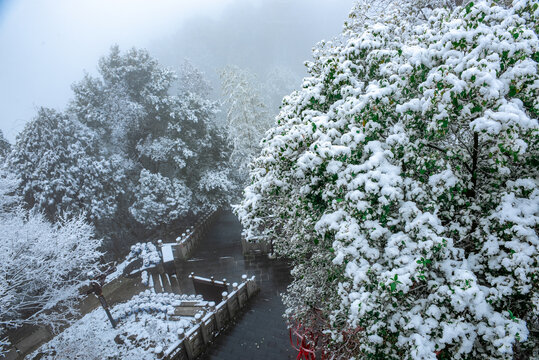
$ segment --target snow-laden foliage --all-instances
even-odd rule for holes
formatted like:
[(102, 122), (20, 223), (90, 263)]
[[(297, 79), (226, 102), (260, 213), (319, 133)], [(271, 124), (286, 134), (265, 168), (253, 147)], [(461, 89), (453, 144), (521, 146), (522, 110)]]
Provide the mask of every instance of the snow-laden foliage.
[(158, 174), (154, 174), (144, 169), (141, 172), (138, 184), (134, 191), (136, 200), (129, 210), (134, 218), (141, 223), (155, 226), (164, 223), (169, 223), (179, 218), (184, 216), (188, 213), (192, 195), (190, 190), (186, 187), (185, 183), (177, 179), (171, 179)]
[[(0, 177), (0, 260), (0, 339), (4, 330), (26, 324), (45, 323), (52, 327), (65, 322), (77, 312), (77, 301), (79, 294), (79, 287), (84, 283), (88, 271), (97, 271), (97, 259), (102, 254), (98, 251), (101, 241), (93, 239), (93, 228), (86, 223), (83, 215), (69, 220), (64, 220), (57, 224), (51, 224), (40, 214), (35, 212), (27, 213), (20, 205), (20, 198), (13, 194), (19, 185), (19, 178), (1, 170)], [(0, 345), (0, 356), (5, 349)]]
[(69, 116), (50, 109), (41, 108), (36, 116), (17, 137), (17, 141), (7, 160), (10, 168), (21, 177), (21, 193), (28, 206), (44, 212), (53, 222), (67, 215), (85, 212), (91, 221), (109, 217), (115, 213), (117, 205), (116, 196), (124, 176), (122, 170), (113, 159), (106, 159), (101, 155), (99, 138), (89, 128)]
[(201, 307), (207, 304), (199, 297), (193, 295), (159, 294), (152, 293), (148, 290), (135, 296), (127, 302), (112, 307), (112, 315), (118, 322), (118, 326), (113, 330), (102, 308), (96, 309), (79, 320), (63, 332), (28, 356), (29, 359), (94, 359), (98, 360), (109, 359), (153, 360), (158, 357), (158, 353), (166, 349), (178, 340), (178, 331), (182, 330), (186, 332), (193, 326), (195, 321), (193, 317), (170, 318), (174, 313), (174, 308), (186, 301)]
[(538, 3), (532, 0), (518, 0), (506, 9), (491, 1), (471, 2), (462, 7), (429, 9), (410, 2), (389, 3), (379, 12), (356, 5), (340, 40), (320, 45), (314, 52), (315, 60), (307, 66), (311, 76), (304, 79), (302, 88), (286, 98), (276, 127), (269, 132), (261, 156), (255, 160), (251, 175), (252, 181), (237, 212), (244, 225), (246, 239), (272, 242), (275, 253), (292, 258), (294, 279), (285, 298), (289, 317), (324, 334), (323, 347), (336, 357), (391, 359), (512, 359), (515, 349), (539, 357), (537, 339), (539, 307), (538, 279), (539, 243), (537, 229), (539, 220), (538, 157), (539, 146)]
[(179, 84), (178, 93), (182, 94), (187, 93), (193, 93), (205, 98), (207, 98), (213, 90), (209, 82), (206, 78), (205, 74), (198, 69), (190, 60), (186, 59), (185, 58), (179, 69), (178, 74), (178, 78)]
[(0, 163), (1, 161), (2, 163), (9, 153), (11, 149), (11, 145), (5, 138), (2, 131), (0, 129)]
[[(86, 76), (82, 81), (74, 85), (75, 98), (69, 109), (80, 121), (98, 133), (103, 145), (109, 152), (125, 159), (127, 177), (124, 183), (125, 202), (130, 204), (129, 210), (144, 226), (154, 226), (176, 219), (190, 211), (196, 213), (215, 204), (206, 203), (208, 197), (200, 183), (209, 169), (226, 173), (228, 152), (218, 128), (212, 124), (217, 110), (216, 103), (208, 99), (209, 89), (203, 79), (203, 74), (187, 63), (182, 69), (178, 95), (169, 94), (177, 77), (173, 71), (163, 67), (144, 50), (132, 49), (122, 54), (118, 47), (113, 47), (109, 55), (99, 61), (99, 77)], [(216, 194), (215, 188), (210, 197), (221, 203), (229, 201), (226, 192)]]
[(228, 205), (220, 195), (224, 193), (228, 194), (232, 197), (236, 193), (240, 192), (240, 188), (231, 173), (231, 170), (223, 167), (222, 169), (208, 169), (201, 177), (198, 184), (199, 190), (199, 201), (210, 204), (209, 208), (212, 210), (216, 210), (220, 206), (224, 206)]
[(220, 75), (224, 100), (224, 105), (227, 110), (227, 115), (226, 119), (228, 134), (228, 140), (232, 144), (233, 150), (231, 156), (231, 163), (237, 170), (242, 178), (248, 178), (248, 164), (259, 154), (260, 148), (260, 142), (265, 132), (273, 123), (268, 113), (259, 90), (255, 85), (256, 78), (247, 70), (239, 68), (235, 66), (228, 66), (221, 70)]
[(142, 269), (146, 268), (150, 268), (158, 265), (161, 261), (161, 257), (157, 248), (154, 244), (150, 242), (144, 243), (138, 243), (132, 246), (130, 252), (126, 258), (126, 262), (130, 262), (136, 259), (142, 259)]

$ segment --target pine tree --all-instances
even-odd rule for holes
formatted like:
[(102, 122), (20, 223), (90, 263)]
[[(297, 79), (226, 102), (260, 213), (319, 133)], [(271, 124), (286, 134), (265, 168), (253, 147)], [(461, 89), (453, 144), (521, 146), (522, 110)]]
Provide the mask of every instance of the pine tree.
[(85, 213), (90, 221), (95, 221), (112, 216), (116, 210), (118, 188), (123, 178), (122, 168), (117, 166), (113, 159), (107, 159), (101, 153), (99, 139), (95, 133), (72, 117), (46, 108), (41, 108), (36, 116), (17, 137), (17, 141), (7, 160), (12, 171), (20, 176), (20, 192), (28, 207), (44, 213), (50, 221), (57, 221), (67, 216)]

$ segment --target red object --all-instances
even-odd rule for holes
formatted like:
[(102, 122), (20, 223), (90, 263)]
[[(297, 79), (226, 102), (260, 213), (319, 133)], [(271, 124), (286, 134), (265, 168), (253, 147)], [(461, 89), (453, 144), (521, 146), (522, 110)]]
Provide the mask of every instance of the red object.
[[(315, 352), (319, 337), (319, 333), (308, 328), (306, 328), (299, 323), (295, 328), (289, 328), (290, 339), (290, 343), (292, 346), (298, 353), (296, 360), (316, 360), (316, 354)], [(294, 346), (293, 335), (296, 339), (296, 343)], [(321, 360), (324, 360), (324, 353), (322, 353)]]
[(361, 326), (351, 329), (346, 329), (342, 331), (342, 338), (340, 347), (331, 346), (331, 352), (330, 347), (331, 339), (328, 335), (323, 333), (321, 329), (326, 329), (330, 327), (329, 323), (323, 315), (321, 310), (316, 308), (312, 308), (308, 318), (310, 326), (307, 327), (300, 323), (295, 322), (295, 326), (289, 329), (290, 342), (292, 346), (298, 353), (296, 360), (317, 360), (317, 352), (322, 360), (332, 358), (332, 352), (336, 355), (348, 356), (353, 354), (359, 346), (358, 337), (358, 333), (364, 330)]
[[(290, 340), (292, 347), (299, 353), (295, 360), (316, 360), (316, 355), (314, 351), (316, 347), (318, 336), (313, 339), (313, 334), (311, 330), (305, 329), (299, 324), (295, 329), (289, 329)], [(296, 339), (296, 344), (294, 345), (292, 336), (294, 335)]]

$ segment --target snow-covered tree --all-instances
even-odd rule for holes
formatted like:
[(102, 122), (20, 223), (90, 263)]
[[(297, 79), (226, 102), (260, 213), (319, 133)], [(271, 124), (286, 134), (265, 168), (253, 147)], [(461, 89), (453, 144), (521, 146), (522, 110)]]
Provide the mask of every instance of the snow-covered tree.
[(174, 98), (168, 95), (168, 91), (175, 80), (175, 74), (170, 70), (159, 66), (158, 62), (154, 59), (144, 50), (130, 49), (126, 54), (122, 54), (118, 46), (113, 46), (109, 54), (100, 59), (98, 67), (99, 77), (94, 77), (87, 75), (79, 82), (73, 85), (74, 98), (70, 106), (70, 112), (74, 113), (80, 121), (99, 133), (103, 145), (110, 151), (114, 153), (124, 153), (126, 157), (137, 160), (138, 154), (136, 148), (140, 141), (158, 127), (166, 127), (166, 123), (171, 114), (166, 112), (174, 109)]
[[(180, 75), (179, 95), (169, 94), (178, 76), (172, 71), (163, 67), (144, 50), (132, 49), (123, 54), (116, 45), (108, 55), (99, 61), (99, 78), (87, 77), (74, 86), (75, 98), (70, 108), (80, 121), (101, 134), (105, 147), (108, 151), (125, 159), (127, 178), (125, 184), (125, 202), (130, 204), (129, 212), (143, 225), (152, 226), (183, 216), (189, 211), (196, 213), (215, 204), (204, 202), (208, 199), (201, 184), (208, 169), (226, 172), (227, 149), (223, 147), (216, 127), (212, 125), (217, 109), (216, 103), (208, 99), (209, 88), (202, 74), (187, 62)], [(226, 192), (221, 192), (215, 197), (217, 187), (212, 190), (212, 198), (225, 203), (228, 196)], [(156, 188), (147, 187), (149, 183), (160, 185)], [(181, 197), (170, 202), (177, 195)]]
[(539, 266), (539, 190), (538, 186), (539, 130), (539, 79), (538, 2), (533, 0), (518, 0), (506, 8), (491, 1), (470, 2), (453, 9), (420, 7), (417, 3), (403, 1), (386, 4), (381, 10), (356, 5), (340, 39), (318, 45), (301, 89), (286, 98), (275, 128), (266, 137), (261, 156), (256, 159), (242, 204), (237, 209), (247, 240), (271, 242), (276, 253), (293, 259), (293, 280), (285, 297), (289, 317), (314, 331), (323, 350), (336, 358), (379, 359), (512, 359), (518, 353), (538, 357)]
[(138, 185), (134, 190), (136, 200), (130, 209), (131, 213), (138, 222), (152, 226), (156, 226), (163, 223), (169, 223), (179, 218), (187, 215), (190, 209), (189, 205), (191, 201), (192, 194), (188, 187), (184, 183), (177, 179), (171, 179), (163, 176), (158, 173), (154, 174), (145, 169), (141, 171)]
[(93, 131), (73, 118), (50, 109), (41, 108), (36, 116), (17, 137), (16, 143), (8, 158), (9, 167), (21, 177), (20, 191), (28, 207), (44, 212), (50, 220), (55, 221), (71, 214), (86, 213), (90, 220), (95, 221), (112, 216), (116, 210), (117, 203), (116, 198), (123, 175), (113, 158), (107, 159), (101, 155), (99, 139)]
[(190, 60), (186, 59), (185, 58), (179, 69), (178, 74), (178, 84), (179, 82), (178, 91), (179, 94), (192, 93), (196, 94), (204, 98), (207, 98), (213, 90), (209, 82), (206, 78), (205, 74), (198, 69)]
[(0, 161), (1, 161), (5, 160), (11, 149), (11, 145), (5, 138), (2, 131), (0, 129)]
[(227, 109), (227, 122), (228, 138), (233, 147), (231, 158), (231, 162), (238, 170), (242, 177), (247, 178), (248, 166), (251, 161), (260, 152), (260, 142), (265, 132), (273, 123), (270, 116), (268, 115), (266, 106), (263, 101), (254, 76), (249, 71), (233, 66), (228, 66), (220, 72), (222, 86), (222, 90), (224, 97), (224, 104)]
[[(79, 288), (84, 282), (88, 271), (97, 271), (97, 260), (101, 254), (98, 249), (102, 241), (93, 238), (93, 229), (85, 220), (83, 215), (53, 225), (37, 212), (26, 212), (21, 206), (19, 197), (14, 195), (20, 180), (14, 175), (0, 169), (0, 255), (0, 340), (5, 330), (25, 324), (35, 324), (42, 323), (54, 327), (65, 322), (77, 312)], [(9, 344), (5, 339), (0, 341), (0, 356)]]

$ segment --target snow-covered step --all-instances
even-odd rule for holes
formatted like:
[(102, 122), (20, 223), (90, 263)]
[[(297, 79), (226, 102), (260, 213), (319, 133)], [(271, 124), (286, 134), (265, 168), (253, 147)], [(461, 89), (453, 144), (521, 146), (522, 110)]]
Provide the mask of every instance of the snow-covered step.
[(164, 292), (169, 293), (173, 293), (172, 287), (170, 281), (169, 275), (165, 273), (166, 274), (160, 274), (161, 282), (162, 280), (163, 288)]
[(177, 294), (181, 294), (181, 288), (176, 274), (172, 274), (174, 275), (170, 275), (169, 278), (171, 283), (172, 289), (173, 292)]
[(163, 291), (163, 289), (162, 282), (158, 273), (154, 272), (151, 273), (154, 285), (154, 288), (156, 293), (162, 293)]

